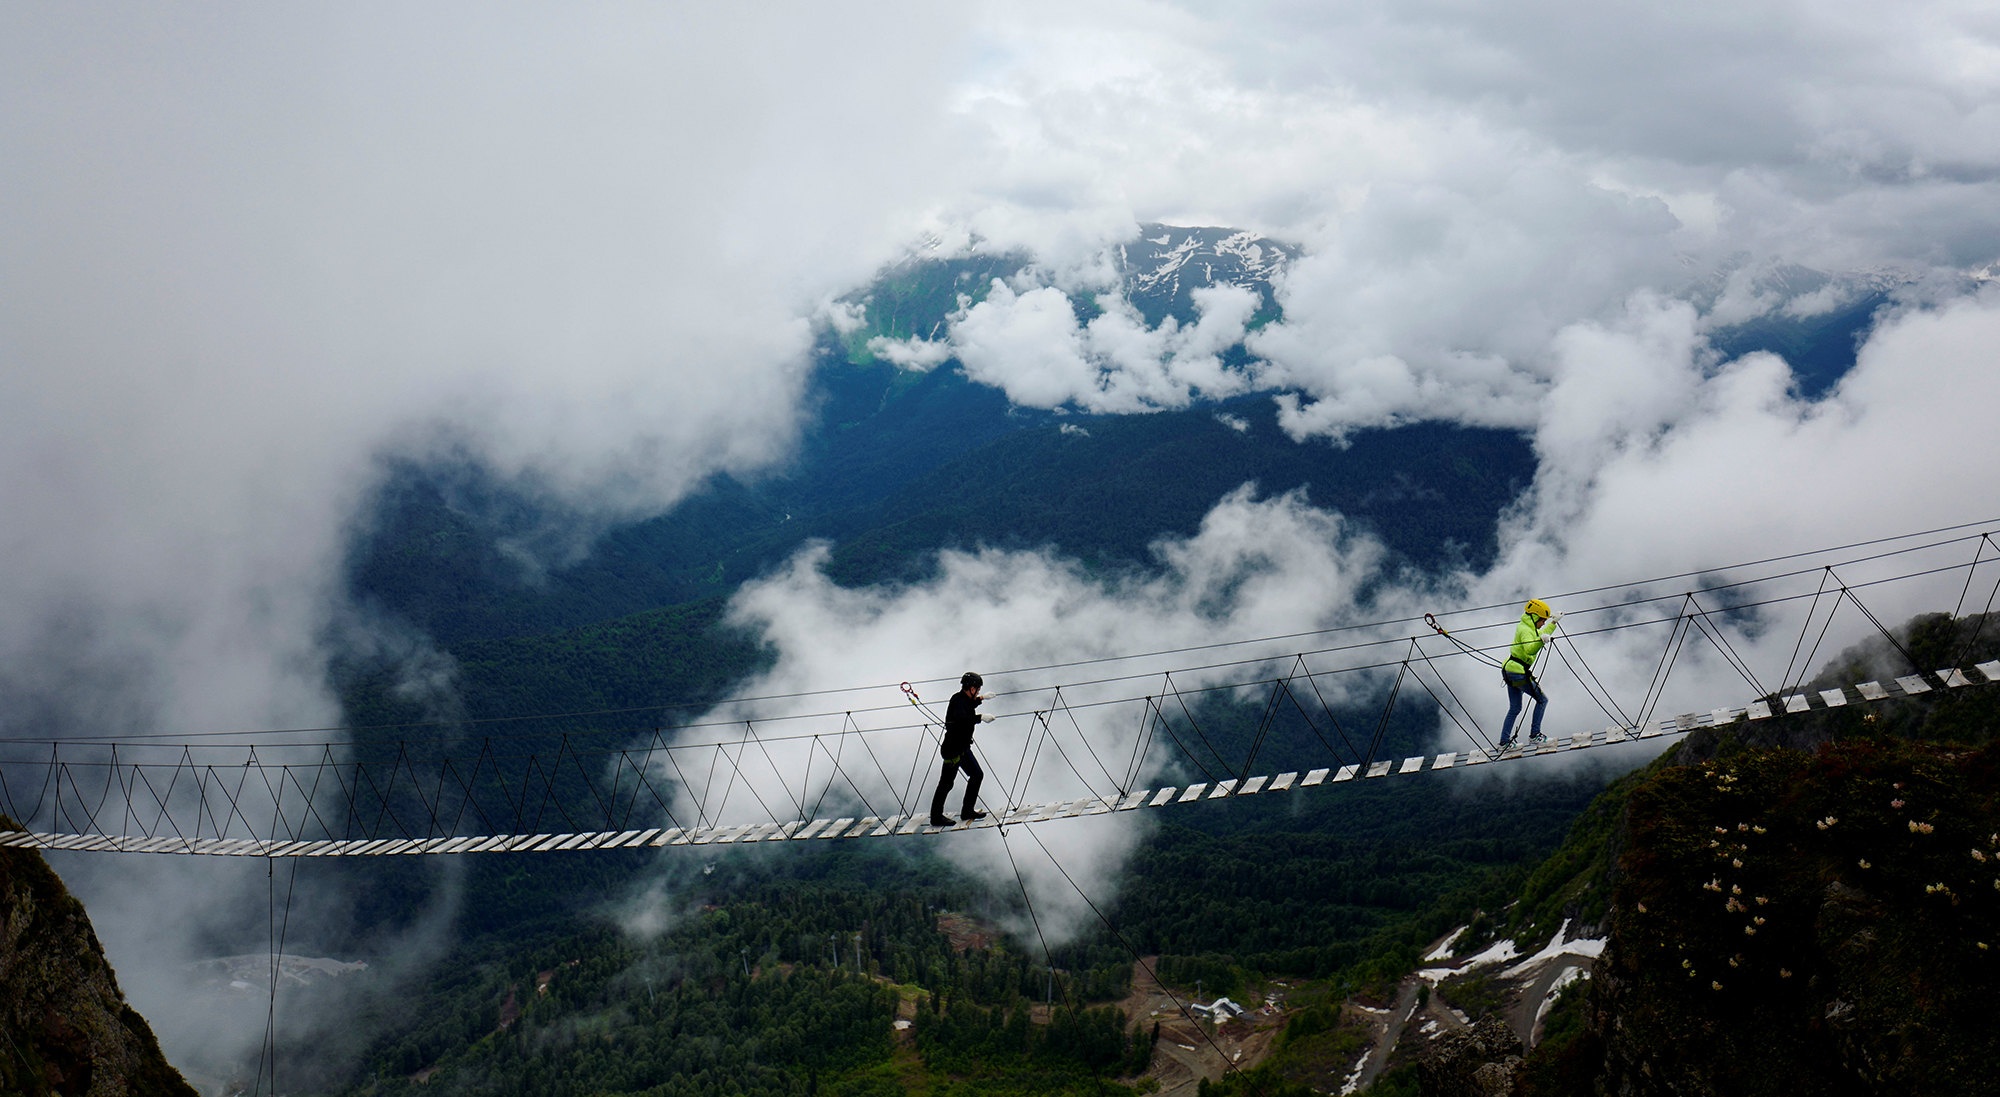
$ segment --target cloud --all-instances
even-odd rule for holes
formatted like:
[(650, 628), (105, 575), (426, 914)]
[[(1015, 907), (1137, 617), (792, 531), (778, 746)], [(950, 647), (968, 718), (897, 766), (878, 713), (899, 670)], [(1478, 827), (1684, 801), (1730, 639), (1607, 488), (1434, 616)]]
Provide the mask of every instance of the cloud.
[[(941, 146), (938, 109), (963, 30), (956, 17), (919, 5), (880, 10), (866, 25), (819, 7), (712, 12), (328, 5), (265, 10), (132, 12), (91, 4), (0, 13), (0, 189), (0, 363), (0, 601), (0, 727), (8, 736), (200, 732), (339, 724), (328, 659), (349, 644), (409, 655), (412, 675), (449, 671), (421, 641), (373, 638), (340, 589), (346, 543), (390, 461), (468, 460), (573, 519), (583, 540), (606, 522), (656, 513), (716, 470), (754, 470), (786, 456), (795, 436), (814, 303), (843, 293), (909, 237), (923, 158)], [(119, 973), (135, 985), (172, 981), (151, 911), (118, 901), (129, 880), (74, 874)], [(224, 922), (264, 881), (161, 871), (153, 882), (188, 934)]]
[[(1070, 407), (1089, 412), (1119, 414), (1185, 407), (1197, 399), (1221, 399), (1246, 391), (1252, 383), (1248, 371), (1226, 365), (1220, 355), (1243, 340), (1248, 322), (1260, 303), (1256, 291), (1227, 283), (1204, 287), (1193, 292), (1197, 318), (1185, 326), (1172, 316), (1150, 328), (1135, 307), (1119, 293), (1101, 293), (1094, 298), (1100, 314), (1086, 321), (1080, 319), (1067, 291), (1047, 284), (1019, 292), (997, 279), (983, 300), (963, 307), (948, 320), (948, 353), (958, 358), (969, 378), (1001, 389), (1018, 405), (1048, 409)], [(926, 368), (947, 353), (947, 343), (926, 343), (918, 364)], [(877, 351), (880, 356), (904, 366), (899, 356), (919, 357), (897, 346)]]
[[(873, 682), (914, 681), (930, 710), (914, 710), (893, 685), (846, 695), (844, 713), (801, 720), (792, 702), (744, 703), (704, 715), (681, 743), (724, 742), (716, 780), (683, 785), (673, 811), (684, 824), (700, 819), (740, 822), (818, 816), (926, 812), (936, 777), (936, 745), (923, 728), (966, 668), (987, 674), (988, 711), (1000, 717), (978, 733), (988, 807), (1115, 793), (1121, 785), (1188, 779), (1162, 746), (1130, 773), (1142, 722), (1129, 705), (1093, 706), (1134, 695), (1137, 679), (1157, 691), (1159, 673), (1172, 667), (1183, 691), (1228, 680), (1242, 668), (1190, 671), (1175, 657), (1122, 659), (1089, 676), (1113, 680), (1083, 685), (1063, 664), (1208, 643), (1214, 639), (1306, 631), (1359, 620), (1379, 611), (1368, 591), (1385, 558), (1382, 546), (1292, 494), (1261, 500), (1248, 486), (1219, 501), (1193, 536), (1157, 544), (1157, 572), (1105, 578), (1049, 553), (994, 550), (943, 553), (934, 578), (904, 587), (842, 588), (824, 574), (825, 546), (804, 550), (777, 574), (744, 586), (731, 601), (731, 620), (758, 633), (776, 656), (773, 668), (741, 691), (748, 696), (780, 696)], [(1110, 825), (1083, 837), (1048, 838), (1062, 865), (1101, 884), (1137, 838), (1131, 831)], [(1072, 915), (1042, 929), (1066, 937), (1084, 927), (1075, 889), (1037, 853), (1020, 861), (1035, 907)], [(994, 880), (1003, 852), (980, 835), (943, 843), (944, 853), (981, 878)], [(1065, 715), (1054, 719), (1045, 758), (1024, 773), (1023, 745), (1038, 734), (1036, 713), (1056, 705), (1058, 684)], [(1277, 658), (1288, 650), (1275, 644), (1230, 653), (1232, 659)], [(851, 727), (865, 733), (860, 743), (836, 734)], [(698, 752), (679, 769), (709, 767)]]
[[(1761, 272), (1786, 263), (1835, 273), (1888, 272), (1917, 281), (1982, 265), (2000, 253), (2000, 189), (1990, 59), (2000, 48), (1988, 22), (1949, 2), (1893, 14), (1863, 5), (1696, 7), (1671, 18), (1550, 3), (1501, 15), (1367, 4), (1322, 11), (1272, 3), (1232, 9), (1227, 18), (1181, 4), (1040, 8), (1016, 21), (987, 12), (979, 31), (993, 45), (963, 82), (954, 107), (975, 148), (975, 194), (939, 211), (942, 238), (1030, 250), (1052, 271), (1097, 271), (1106, 245), (1135, 235), (1134, 220), (1243, 226), (1304, 246), (1282, 289), (1286, 320), (1252, 335), (1249, 349), (1268, 364), (1255, 383), (1284, 394), (1285, 425), (1303, 438), (1424, 419), (1530, 430), (1551, 375), (1550, 342), (1571, 324), (1615, 322), (1635, 293), (1703, 300), (1707, 278), (1729, 274), (1728, 293), (1700, 302), (1720, 325), (1782, 310), (1799, 316), (1829, 307), (1828, 293), (1772, 294), (1752, 285)], [(1064, 396), (1124, 408), (1145, 399), (1144, 374), (1066, 344), (1052, 299), (1021, 304), (1019, 339), (982, 342), (978, 377), (1037, 407)]]

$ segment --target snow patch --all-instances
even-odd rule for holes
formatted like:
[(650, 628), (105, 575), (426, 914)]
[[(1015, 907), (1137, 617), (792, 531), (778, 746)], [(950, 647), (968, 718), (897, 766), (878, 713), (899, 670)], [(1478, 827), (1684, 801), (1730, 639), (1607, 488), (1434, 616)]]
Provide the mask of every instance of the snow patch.
[(1567, 987), (1579, 981), (1590, 978), (1589, 970), (1579, 965), (1568, 969), (1552, 983), (1538, 1007), (1534, 1021), (1535, 1028), (1539, 1029), (1546, 1015), (1561, 992)]
[(1504, 939), (1496, 942), (1481, 952), (1451, 967), (1424, 968), (1415, 974), (1434, 987), (1446, 979), (1471, 972), (1481, 967), (1508, 962), (1520, 954), (1515, 941)]
[(1561, 956), (1569, 955), (1586, 957), (1593, 960), (1600, 957), (1606, 943), (1605, 939), (1588, 939), (1564, 940), (1570, 920), (1566, 919), (1551, 940), (1543, 949), (1502, 973), (1503, 977), (1515, 978)]
[(1343, 1097), (1355, 1093), (1358, 1088), (1360, 1078), (1373, 1049), (1364, 1051), (1343, 1083), (1339, 1092)]
[(1457, 928), (1446, 935), (1434, 949), (1422, 958), (1422, 962), (1429, 963), (1449, 958), (1457, 941), (1470, 927), (1466, 925)]

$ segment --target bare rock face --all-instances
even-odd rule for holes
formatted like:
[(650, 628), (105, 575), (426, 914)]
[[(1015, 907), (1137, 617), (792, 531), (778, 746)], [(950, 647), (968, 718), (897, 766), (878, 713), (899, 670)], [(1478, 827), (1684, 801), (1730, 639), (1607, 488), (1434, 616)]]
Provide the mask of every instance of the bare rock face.
[[(0, 1093), (73, 1097), (117, 1097), (121, 1095), (196, 1097), (195, 1091), (164, 1058), (147, 1023), (125, 1001), (82, 907), (37, 852), (0, 848), (0, 1034), (8, 1041), (0, 1055)], [(0, 819), (0, 829), (20, 829), (9, 820)]]
[(1813, 753), (1781, 749), (1739, 749), (1711, 760), (1665, 770), (1632, 793), (1628, 817), (1631, 838), (1613, 908), (1610, 944), (1591, 987), (1594, 1028), (1604, 1047), (1600, 1091), (1621, 1097), (1661, 1094), (1728, 1097), (1788, 1097), (1795, 1094), (2000, 1094), (2000, 1029), (1990, 1019), (2000, 977), (2000, 748), (1963, 749), (1882, 739), (1836, 740)]
[(1500, 1017), (1489, 1017), (1471, 1028), (1441, 1036), (1430, 1045), (1418, 1066), (1419, 1091), (1427, 1097), (1511, 1097), (1515, 1089), (1515, 1076), (1522, 1062), (1523, 1045), (1510, 1026)]

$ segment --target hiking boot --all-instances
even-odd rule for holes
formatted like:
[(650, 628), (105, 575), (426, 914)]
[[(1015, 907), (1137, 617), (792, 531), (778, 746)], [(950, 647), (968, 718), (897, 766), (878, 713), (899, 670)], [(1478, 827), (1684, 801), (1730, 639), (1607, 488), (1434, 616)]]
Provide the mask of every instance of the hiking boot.
[(963, 812), (963, 819), (967, 822), (971, 822), (986, 818), (988, 813), (976, 810)]
[(952, 827), (957, 825), (957, 820), (948, 816), (938, 815), (934, 815), (930, 818), (929, 825), (933, 827)]

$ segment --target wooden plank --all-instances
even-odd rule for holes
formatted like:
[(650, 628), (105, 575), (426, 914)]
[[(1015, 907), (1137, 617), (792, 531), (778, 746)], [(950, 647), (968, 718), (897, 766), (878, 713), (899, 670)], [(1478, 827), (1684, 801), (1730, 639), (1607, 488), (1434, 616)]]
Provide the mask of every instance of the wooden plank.
[(1389, 773), (1392, 762), (1387, 760), (1371, 762), (1367, 776), (1373, 778), (1385, 776)]
[(1455, 765), (1459, 756), (1455, 751), (1435, 755), (1431, 769), (1435, 770), (1451, 768)]
[(1398, 770), (1398, 774), (1407, 774), (1421, 771), (1425, 760), (1422, 756), (1405, 758)]
[[(819, 834), (819, 838), (837, 838), (849, 826), (854, 822), (854, 817), (845, 817), (832, 820)], [(802, 839), (812, 837), (811, 833), (802, 833), (796, 837)]]
[(1803, 712), (1809, 710), (1809, 702), (1805, 694), (1795, 694), (1785, 698), (1785, 712), (1790, 713)]
[(1117, 810), (1124, 811), (1133, 809), (1141, 805), (1153, 791), (1149, 789), (1141, 789), (1128, 794), (1119, 804)]
[(831, 838), (856, 837), (865, 835), (876, 826), (879, 820), (874, 816), (868, 816), (852, 822), (838, 831), (822, 834), (822, 839)]
[(1978, 664), (1974, 667), (1990, 682), (2000, 682), (2000, 660), (1995, 660)]
[(1710, 715), (1712, 726), (1722, 726), (1732, 723), (1743, 715), (1744, 709), (1725, 707), (1713, 710)]
[(1217, 783), (1208, 795), (1208, 799), (1224, 798), (1230, 795), (1239, 783), (1237, 778), (1229, 778)]
[(1884, 700), (1888, 698), (1888, 694), (1879, 682), (1870, 681), (1857, 684), (1856, 688), (1860, 695), (1867, 701), (1875, 702)]
[(1269, 779), (1267, 776), (1256, 776), (1248, 779), (1237, 793), (1239, 795), (1253, 795), (1260, 792)]
[(1906, 694), (1913, 695), (1930, 692), (1932, 687), (1919, 676), (1899, 676), (1896, 681)]
[[(1360, 770), (1359, 764), (1343, 765), (1332, 779), (1335, 784), (1355, 779)], [(1323, 776), (1327, 771), (1322, 770), (1313, 771)]]
[(1272, 781), (1269, 787), (1270, 791), (1285, 791), (1292, 788), (1298, 776), (1298, 772), (1287, 772), (1276, 776)]
[(1173, 798), (1177, 791), (1174, 787), (1162, 787), (1147, 806), (1154, 807), (1161, 806)]
[(574, 835), (565, 841), (552, 846), (552, 850), (569, 850), (577, 848), (596, 836), (596, 832), (587, 832)]
[(1760, 699), (1752, 702), (1747, 706), (1748, 718), (1753, 721), (1770, 718), (1773, 714), (1767, 701)]
[(1301, 783), (1301, 787), (1313, 787), (1325, 782), (1330, 772), (1328, 768), (1317, 768), (1310, 771)]
[(1819, 691), (1819, 695), (1827, 708), (1843, 707), (1849, 702), (1843, 689), (1834, 688)]
[(1959, 668), (1950, 668), (1934, 672), (1947, 688), (1954, 688), (1967, 686), (1972, 683)]
[(1198, 799), (1207, 786), (1205, 782), (1199, 782), (1187, 787), (1176, 802), (1185, 803)]

